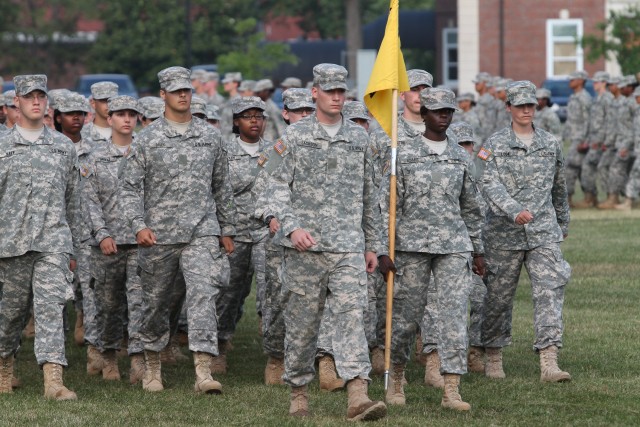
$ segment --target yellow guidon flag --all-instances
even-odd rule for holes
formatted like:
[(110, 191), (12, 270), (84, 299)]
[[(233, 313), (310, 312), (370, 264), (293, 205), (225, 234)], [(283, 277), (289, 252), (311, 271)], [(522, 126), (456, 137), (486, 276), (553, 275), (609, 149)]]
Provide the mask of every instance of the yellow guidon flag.
[(392, 90), (396, 89), (400, 92), (410, 91), (404, 60), (400, 46), (398, 13), (399, 7), (399, 0), (391, 0), (389, 15), (383, 39), (365, 92), (364, 101), (371, 113), (390, 137), (392, 132)]

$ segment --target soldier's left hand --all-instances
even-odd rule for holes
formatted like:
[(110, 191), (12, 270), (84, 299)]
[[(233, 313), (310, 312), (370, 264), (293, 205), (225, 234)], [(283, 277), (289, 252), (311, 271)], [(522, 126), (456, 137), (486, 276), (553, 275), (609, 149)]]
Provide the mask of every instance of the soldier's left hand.
[(486, 266), (484, 256), (480, 255), (479, 256), (475, 256), (473, 259), (473, 264), (472, 269), (474, 273), (483, 278), (486, 272)]
[(373, 273), (378, 265), (378, 260), (376, 254), (376, 253), (368, 251), (365, 253), (366, 271), (369, 273)]
[(72, 259), (71, 258), (69, 267), (72, 272), (76, 270), (77, 266), (77, 261), (74, 259)]
[(234, 252), (235, 248), (233, 240), (233, 238), (228, 236), (224, 236), (219, 238), (220, 244), (224, 248), (227, 255), (229, 255)]

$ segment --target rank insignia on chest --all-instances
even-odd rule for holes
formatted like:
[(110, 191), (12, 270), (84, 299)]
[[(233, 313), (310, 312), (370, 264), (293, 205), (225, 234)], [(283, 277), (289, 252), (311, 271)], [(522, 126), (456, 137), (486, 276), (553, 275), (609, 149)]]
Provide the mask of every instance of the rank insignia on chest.
[(477, 155), (477, 157), (481, 159), (486, 161), (491, 154), (491, 150), (489, 150), (483, 147), (484, 148), (481, 148)]
[(278, 140), (274, 146), (274, 150), (280, 155), (282, 155), (286, 149), (287, 148), (284, 143), (280, 140)]
[(257, 162), (257, 163), (260, 167), (264, 166), (264, 164), (268, 161), (268, 157), (263, 153), (264, 154), (261, 154)]
[(86, 166), (82, 165), (81, 167), (80, 165), (80, 174), (84, 177), (85, 177), (89, 174), (89, 170)]

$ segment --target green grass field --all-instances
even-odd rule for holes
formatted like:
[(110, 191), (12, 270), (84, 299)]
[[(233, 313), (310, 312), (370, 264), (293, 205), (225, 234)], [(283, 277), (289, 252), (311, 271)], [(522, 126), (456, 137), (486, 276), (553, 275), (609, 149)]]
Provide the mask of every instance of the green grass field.
[[(393, 426), (508, 425), (526, 426), (530, 425), (629, 426), (640, 424), (640, 318), (639, 314), (640, 240), (640, 212), (625, 213), (589, 211), (574, 212), (569, 238), (563, 245), (565, 256), (573, 268), (573, 276), (568, 286), (565, 307), (565, 347), (560, 356), (560, 366), (572, 373), (573, 381), (565, 384), (540, 384), (538, 358), (530, 349), (533, 340), (532, 309), (529, 283), (525, 273), (522, 277), (514, 311), (514, 345), (505, 350), (506, 381), (491, 381), (478, 374), (469, 374), (462, 379), (461, 394), (473, 407), (469, 414), (460, 414), (440, 409), (441, 392), (422, 386), (423, 368), (411, 362), (407, 375), (407, 407), (390, 407), (388, 418), (376, 424)], [(234, 425), (281, 426), (302, 424), (288, 418), (288, 388), (262, 386), (265, 358), (262, 354), (254, 306), (251, 299), (234, 342), (234, 350), (229, 354), (230, 374), (219, 378), (225, 388), (222, 396), (198, 396), (193, 393), (193, 369), (190, 363), (164, 367), (165, 391), (159, 394), (144, 393), (140, 386), (130, 386), (126, 378), (118, 383), (108, 383), (85, 374), (85, 349), (69, 344), (67, 348), (70, 367), (65, 372), (66, 384), (79, 394), (78, 402), (48, 402), (43, 399), (42, 375), (34, 360), (32, 340), (27, 340), (20, 351), (17, 372), (24, 386), (10, 395), (0, 395), (0, 426), (95, 426), (146, 425), (161, 426)], [(346, 397), (344, 393), (321, 393), (315, 381), (311, 388), (311, 409), (314, 417), (303, 424), (327, 426), (345, 425)], [(371, 397), (379, 399), (383, 398), (383, 382), (377, 377), (370, 388)], [(128, 361), (119, 359), (122, 373), (128, 372)]]

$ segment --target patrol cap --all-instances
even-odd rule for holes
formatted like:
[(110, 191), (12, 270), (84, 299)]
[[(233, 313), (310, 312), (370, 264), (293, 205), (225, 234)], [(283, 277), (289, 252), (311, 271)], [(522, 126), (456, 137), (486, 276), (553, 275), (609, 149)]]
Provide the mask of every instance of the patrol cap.
[(357, 101), (351, 101), (345, 103), (343, 107), (342, 112), (343, 116), (347, 119), (357, 119), (370, 120), (367, 109), (364, 103)]
[(619, 85), (621, 81), (621, 77), (619, 76), (610, 76), (608, 80), (607, 81), (608, 84), (613, 85)]
[(530, 104), (537, 104), (536, 91), (536, 86), (532, 82), (524, 80), (526, 81), (517, 81), (509, 84), (506, 89), (507, 98), (510, 104), (514, 106)]
[(569, 80), (578, 79), (586, 80), (589, 77), (587, 72), (583, 70), (578, 70), (576, 71), (575, 71), (569, 75)]
[(254, 91), (255, 85), (256, 85), (256, 81), (252, 80), (243, 80), (238, 87), (238, 91), (244, 92), (245, 91)]
[(219, 75), (218, 73), (213, 71), (210, 71), (205, 74), (208, 81), (219, 81)]
[(300, 79), (295, 77), (286, 77), (282, 82), (280, 86), (284, 88), (300, 88), (302, 87), (302, 83)]
[(232, 111), (234, 115), (253, 108), (262, 110), (263, 112), (266, 108), (266, 104), (258, 97), (254, 96), (249, 96), (247, 97), (240, 97), (234, 98), (231, 105)]
[(109, 98), (108, 103), (108, 111), (113, 112), (125, 110), (132, 110), (137, 113), (142, 114), (139, 107), (138, 102), (135, 98), (127, 95), (122, 95)]
[(91, 85), (91, 90), (92, 98), (96, 100), (100, 100), (107, 99), (111, 97), (118, 96), (118, 92), (119, 88), (117, 84), (113, 82), (109, 81), (101, 81), (103, 82), (98, 82)]
[(309, 89), (297, 88), (289, 88), (282, 93), (284, 107), (285, 106), (288, 110), (295, 110), (304, 108), (308, 108), (315, 109), (315, 105), (312, 98), (311, 92)]
[(475, 101), (475, 96), (473, 93), (469, 92), (465, 92), (460, 94), (459, 94), (457, 98), (457, 102), (466, 101)]
[(183, 89), (193, 89), (190, 78), (191, 74), (190, 70), (186, 68), (178, 66), (173, 66), (162, 70), (157, 74), (161, 88), (167, 92), (171, 92)]
[(485, 72), (481, 72), (477, 74), (474, 80), (471, 81), (474, 83), (485, 82), (489, 82), (492, 80), (492, 76), (489, 73)]
[(261, 79), (256, 82), (253, 91), (258, 92), (265, 90), (270, 90), (274, 89), (274, 87), (273, 82), (269, 79)]
[(337, 89), (342, 89), (346, 91), (348, 89), (346, 81), (348, 72), (345, 68), (339, 65), (327, 63), (321, 63), (313, 67), (313, 82), (314, 86), (318, 86), (321, 90), (326, 91)]
[(85, 97), (77, 93), (70, 93), (58, 95), (56, 99), (56, 107), (53, 109), (56, 109), (63, 113), (67, 113), (77, 111), (88, 113), (91, 111), (88, 101)]
[(3, 93), (2, 98), (4, 99), (5, 105), (11, 107), (11, 106), (15, 106), (14, 101), (16, 94), (15, 90), (8, 90)]
[[(67, 89), (61, 88), (59, 89), (53, 89), (48, 92), (48, 99), (49, 105), (53, 110), (58, 109), (59, 104), (59, 100), (60, 100), (64, 97), (74, 93)], [(75, 111), (80, 111), (79, 109)]]
[(499, 79), (498, 79), (494, 85), (496, 91), (505, 91), (507, 86), (514, 80), (509, 79), (501, 78)]
[(433, 87), (433, 76), (428, 72), (424, 70), (420, 69), (412, 69), (407, 71), (407, 75), (409, 83), (409, 87), (412, 88), (422, 85), (429, 87)]
[(473, 129), (468, 123), (464, 122), (457, 122), (450, 125), (449, 130), (451, 130), (456, 137), (459, 143), (466, 142), (475, 142), (474, 136)]
[(205, 76), (206, 72), (204, 69), (195, 69), (197, 70), (192, 70), (190, 76), (190, 80), (203, 80), (201, 79)]
[(592, 80), (595, 82), (607, 82), (610, 78), (610, 74), (607, 72), (603, 71), (599, 71), (595, 73), (594, 74)]
[(206, 118), (209, 120), (221, 120), (221, 117), (219, 111), (219, 107), (215, 105), (211, 104), (207, 104), (206, 109)]
[(149, 119), (156, 119), (163, 115), (165, 106), (164, 102), (161, 98), (157, 97), (144, 97), (148, 99), (143, 102), (141, 98), (138, 102), (141, 108), (143, 116)]
[(225, 74), (225, 76), (222, 81), (223, 84), (230, 82), (241, 82), (242, 80), (242, 74), (239, 72), (229, 72)]
[(551, 98), (551, 93), (549, 89), (545, 88), (540, 88), (536, 90), (536, 98), (539, 99), (547, 98)]
[(207, 105), (205, 100), (199, 96), (195, 95), (193, 95), (191, 101), (191, 103), (190, 110), (192, 114), (202, 114), (206, 116), (206, 105)]
[(429, 110), (452, 109), (455, 111), (459, 111), (456, 105), (456, 96), (449, 88), (425, 88), (420, 93), (420, 101), (422, 106)]
[(41, 74), (39, 75), (23, 75), (15, 76), (13, 80), (15, 88), (15, 92), (17, 96), (22, 96), (26, 95), (35, 90), (39, 90), (47, 94), (47, 76)]
[(623, 77), (622, 77), (621, 81), (618, 86), (621, 88), (626, 86), (630, 86), (636, 84), (637, 82), (635, 75), (627, 75)]
[(632, 95), (635, 97), (640, 97), (640, 86), (636, 87)]

